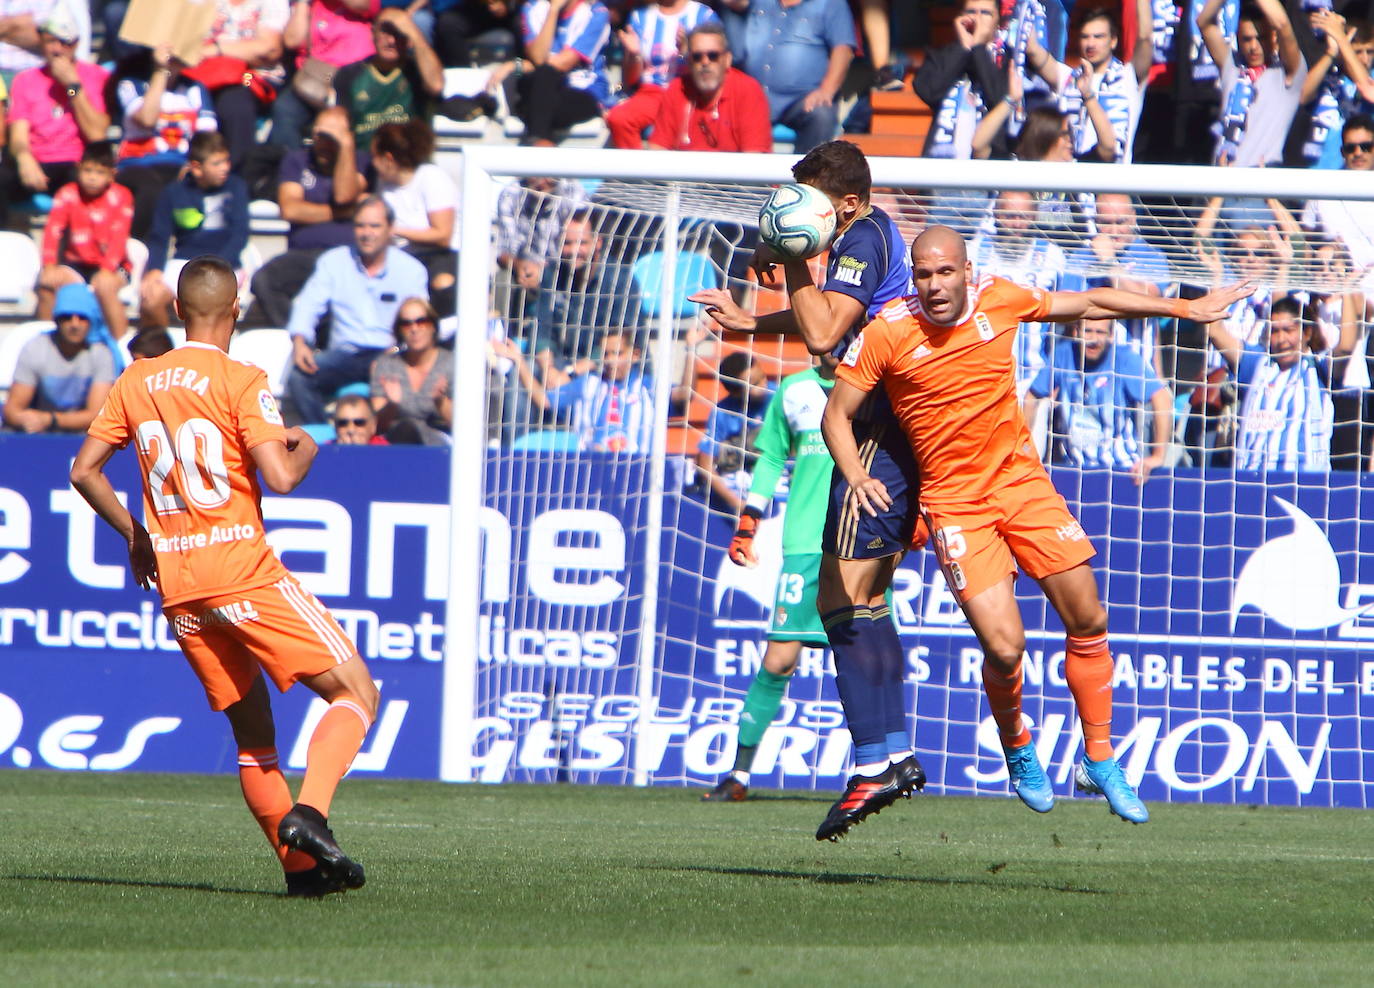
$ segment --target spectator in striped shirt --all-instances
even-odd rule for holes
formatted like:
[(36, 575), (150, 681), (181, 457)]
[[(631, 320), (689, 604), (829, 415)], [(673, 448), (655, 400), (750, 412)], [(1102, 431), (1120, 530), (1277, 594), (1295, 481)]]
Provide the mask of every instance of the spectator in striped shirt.
[[(1163, 464), (1173, 428), (1173, 399), (1170, 391), (1135, 350), (1112, 342), (1115, 331), (1112, 319), (1082, 320), (1076, 324), (1069, 337), (1056, 345), (1051, 362), (1042, 367), (1023, 401), (1026, 420), (1033, 421), (1041, 401), (1053, 400), (1052, 461), (1084, 467), (1129, 470), (1138, 485)], [(1150, 406), (1153, 433), (1146, 453), (1135, 425), (1142, 406)]]
[(617, 32), (625, 53), (624, 70), (625, 89), (634, 89), (631, 96), (611, 109), (606, 116), (612, 147), (636, 149), (643, 147), (644, 133), (655, 121), (664, 95), (670, 83), (681, 74), (684, 66), (683, 54), (688, 34), (703, 23), (719, 22), (717, 15), (708, 7), (696, 0), (652, 0), (630, 13), (627, 27)]
[(1330, 368), (1307, 351), (1312, 325), (1304, 325), (1302, 308), (1296, 299), (1286, 295), (1273, 303), (1264, 346), (1243, 343), (1221, 321), (1208, 325), (1208, 336), (1231, 368), (1240, 388), (1240, 412), (1233, 464), (1241, 470), (1325, 471), (1329, 469), (1334, 407), (1330, 395)]
[[(1153, 61), (1153, 32), (1143, 29), (1139, 33), (1128, 64), (1113, 54), (1121, 34), (1116, 14), (1103, 6), (1087, 10), (1080, 23), (1079, 40), (1080, 65), (1075, 69), (1055, 59), (1031, 33), (1026, 39), (1026, 59), (1058, 96), (1060, 110), (1070, 117), (1076, 157), (1094, 155), (1101, 161), (1130, 162), (1141, 105), (1141, 81), (1146, 79)], [(1137, 24), (1153, 25), (1153, 15), (1150, 0), (1136, 0)], [(1098, 133), (1108, 122), (1116, 139), (1111, 148), (1098, 141)]]
[(517, 344), (507, 340), (492, 340), (492, 346), (497, 355), (511, 360), (535, 407), (551, 414), (555, 422), (566, 425), (577, 437), (578, 450), (619, 453), (647, 453), (651, 447), (654, 418), (653, 384), (644, 367), (642, 349), (634, 334), (623, 330), (613, 330), (602, 336), (600, 370), (574, 376), (558, 387), (549, 389), (540, 382)]
[(525, 124), (523, 143), (538, 146), (555, 146), (555, 133), (598, 116), (611, 97), (606, 70), (605, 48), (610, 34), (610, 14), (600, 0), (532, 0), (521, 11), (525, 55), (494, 67), (486, 85), (491, 93), (511, 79), (514, 87), (506, 89), (516, 116)]

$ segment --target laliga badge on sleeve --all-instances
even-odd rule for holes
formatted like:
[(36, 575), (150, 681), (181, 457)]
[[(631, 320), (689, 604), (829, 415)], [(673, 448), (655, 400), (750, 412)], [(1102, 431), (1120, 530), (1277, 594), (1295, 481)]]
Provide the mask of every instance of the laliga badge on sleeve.
[(270, 424), (283, 425), (283, 419), (273, 396), (270, 391), (264, 389), (259, 391), (258, 397), (260, 409), (263, 419)]
[(847, 349), (841, 363), (851, 367), (856, 366), (858, 358), (862, 348), (863, 338), (862, 333), (851, 342)]

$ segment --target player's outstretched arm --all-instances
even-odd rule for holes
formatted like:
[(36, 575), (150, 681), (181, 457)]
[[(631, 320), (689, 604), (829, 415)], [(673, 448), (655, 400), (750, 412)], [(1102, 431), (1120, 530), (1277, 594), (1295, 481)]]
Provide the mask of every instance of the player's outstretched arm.
[(108, 479), (103, 473), (103, 468), (115, 451), (114, 446), (88, 436), (75, 457), (69, 476), (73, 486), (104, 521), (111, 525), (126, 541), (130, 558), (130, 566), (135, 580), (143, 589), (152, 589), (157, 582), (157, 564), (151, 541), (144, 527), (135, 520), (119, 499)]
[(826, 405), (821, 424), (822, 432), (835, 464), (854, 493), (858, 507), (874, 516), (891, 505), (891, 499), (883, 483), (869, 475), (862, 462), (853, 432), (853, 420), (868, 394), (843, 380), (837, 380)]
[(304, 480), (318, 451), (318, 446), (310, 435), (298, 426), (286, 430), (285, 442), (271, 441), (262, 443), (252, 448), (251, 452), (265, 485), (273, 492), (279, 494), (289, 494)]
[(1106, 287), (1094, 288), (1084, 292), (1057, 292), (1053, 294), (1048, 320), (1055, 322), (1072, 322), (1082, 319), (1174, 317), (1189, 319), (1201, 323), (1211, 323), (1225, 318), (1231, 305), (1252, 293), (1255, 287), (1246, 282), (1217, 289), (1197, 299), (1190, 300), (1165, 298)]

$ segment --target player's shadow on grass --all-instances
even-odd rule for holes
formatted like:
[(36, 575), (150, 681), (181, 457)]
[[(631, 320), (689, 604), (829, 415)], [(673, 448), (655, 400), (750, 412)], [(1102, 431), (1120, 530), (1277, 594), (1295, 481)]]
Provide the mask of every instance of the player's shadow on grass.
[(982, 886), (999, 889), (1015, 888), (1090, 895), (1113, 895), (1109, 890), (1071, 885), (1007, 880), (998, 881), (978, 878), (961, 878), (863, 873), (813, 872), (758, 868), (706, 866), (664, 866), (652, 866), (656, 870), (684, 872), (700, 872), (754, 878), (773, 878), (797, 881), (809, 881), (818, 884), (860, 884), (877, 885), (890, 882), (937, 886)]
[(181, 883), (175, 882), (109, 878), (92, 876), (18, 875), (6, 875), (5, 880), (22, 881), (32, 881), (75, 884), (209, 892), (213, 893), (281, 898), (283, 894), (279, 892), (256, 889), (246, 889), (216, 886), (208, 883)]

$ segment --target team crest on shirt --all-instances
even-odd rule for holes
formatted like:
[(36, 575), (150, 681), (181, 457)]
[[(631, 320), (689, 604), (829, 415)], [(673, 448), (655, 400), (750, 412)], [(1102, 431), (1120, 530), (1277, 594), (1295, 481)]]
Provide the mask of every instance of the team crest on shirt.
[(261, 389), (258, 396), (260, 411), (264, 420), (270, 424), (283, 425), (283, 420), (274, 397), (269, 390)]
[(995, 335), (994, 329), (987, 315), (981, 311), (975, 312), (974, 321), (979, 335), (982, 340), (992, 340)]
[(847, 349), (842, 359), (842, 363), (847, 366), (856, 366), (862, 347), (863, 337), (861, 333), (851, 343)]

